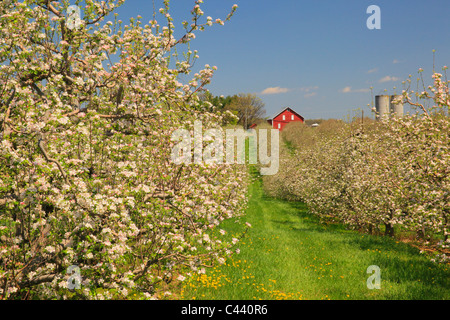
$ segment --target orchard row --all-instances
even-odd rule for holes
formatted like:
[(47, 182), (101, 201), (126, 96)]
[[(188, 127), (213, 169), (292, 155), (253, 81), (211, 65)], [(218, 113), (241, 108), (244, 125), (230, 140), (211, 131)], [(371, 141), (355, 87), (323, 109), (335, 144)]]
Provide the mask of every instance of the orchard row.
[(282, 133), (290, 148), (281, 149), (279, 175), (265, 177), (265, 189), (273, 195), (306, 202), (313, 213), (325, 219), (337, 220), (355, 228), (369, 232), (382, 232), (389, 236), (395, 236), (396, 232), (414, 237), (424, 244), (438, 250), (438, 260), (447, 260), (450, 241), (450, 119), (448, 113), (449, 99), (448, 82), (443, 80), (443, 75), (437, 73), (433, 75), (434, 83), (420, 93), (404, 90), (402, 96), (403, 102), (417, 107), (412, 113), (401, 117), (392, 117), (380, 122), (367, 119), (356, 119), (351, 123), (328, 120), (317, 128), (297, 127), (288, 128)]

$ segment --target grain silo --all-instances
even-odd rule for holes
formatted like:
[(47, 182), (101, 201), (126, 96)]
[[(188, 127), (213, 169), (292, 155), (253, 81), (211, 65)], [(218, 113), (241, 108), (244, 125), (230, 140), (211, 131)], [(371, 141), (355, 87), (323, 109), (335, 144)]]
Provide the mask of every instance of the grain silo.
[(402, 117), (404, 113), (403, 105), (402, 100), (402, 96), (400, 95), (392, 95), (390, 99), (390, 110), (391, 116), (395, 116)]
[(399, 116), (399, 117), (403, 116), (404, 111), (403, 110), (402, 96), (398, 95), (376, 95), (375, 98), (376, 120), (382, 120), (387, 118), (390, 116)]
[(388, 95), (379, 95), (375, 96), (376, 119), (378, 120), (382, 120), (384, 118), (388, 117), (390, 109), (390, 96)]

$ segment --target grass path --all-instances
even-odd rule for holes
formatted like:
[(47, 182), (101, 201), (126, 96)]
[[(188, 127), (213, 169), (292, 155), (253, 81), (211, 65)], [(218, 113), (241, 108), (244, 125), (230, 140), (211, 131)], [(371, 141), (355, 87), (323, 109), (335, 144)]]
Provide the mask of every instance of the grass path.
[[(240, 252), (227, 260), (226, 264), (209, 270), (204, 274), (193, 277), (183, 288), (181, 297), (185, 299), (234, 300), (312, 299), (316, 300), (325, 299), (450, 299), (450, 266), (433, 263), (416, 249), (406, 244), (381, 236), (370, 236), (347, 230), (341, 225), (323, 225), (307, 212), (307, 208), (301, 203), (288, 202), (266, 197), (262, 192), (261, 181), (257, 180), (249, 187), (250, 201), (245, 221), (251, 222), (252, 227), (240, 244)], [(367, 289), (368, 276), (367, 268), (372, 265), (380, 266), (381, 273), (381, 289)], [(235, 223), (228, 221), (222, 225), (231, 237), (240, 231)]]

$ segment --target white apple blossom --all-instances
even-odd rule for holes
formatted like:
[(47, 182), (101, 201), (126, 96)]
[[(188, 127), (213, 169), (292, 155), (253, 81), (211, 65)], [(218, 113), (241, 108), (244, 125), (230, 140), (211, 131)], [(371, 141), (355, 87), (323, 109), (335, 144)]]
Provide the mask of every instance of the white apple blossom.
[[(215, 240), (222, 234), (211, 232), (210, 227), (216, 227), (225, 215), (230, 218), (242, 215), (246, 201), (246, 168), (242, 166), (181, 166), (171, 162), (171, 132), (179, 128), (192, 129), (194, 120), (201, 116), (211, 128), (223, 123), (224, 115), (206, 112), (207, 106), (200, 101), (197, 92), (210, 82), (214, 67), (191, 76), (193, 81), (182, 82), (177, 74), (190, 75), (190, 67), (198, 55), (194, 50), (184, 59), (177, 56), (171, 59), (180, 60), (169, 67), (167, 56), (171, 57), (177, 42), (167, 0), (162, 10), (166, 24), (155, 22), (146, 27), (136, 24), (123, 27), (119, 19), (113, 23), (84, 25), (77, 20), (65, 27), (64, 17), (52, 16), (46, 6), (37, 6), (30, 0), (7, 5), (0, 1), (0, 12), (5, 9), (8, 13), (2, 15), (0, 31), (11, 44), (0, 48), (4, 63), (0, 67), (0, 86), (7, 102), (11, 95), (11, 112), (1, 128), (0, 207), (2, 218), (1, 235), (7, 235), (1, 249), (2, 259), (18, 262), (0, 267), (0, 288), (11, 288), (2, 298), (19, 299), (32, 291), (37, 299), (74, 297), (67, 290), (68, 268), (76, 265), (81, 271), (82, 287), (78, 294), (87, 299), (95, 299), (97, 288), (103, 298), (123, 298), (138, 287), (146, 298), (161, 297), (167, 289), (161, 274), (166, 271), (166, 259), (181, 278), (198, 269), (198, 264), (225, 255), (232, 242)], [(94, 0), (90, 6), (79, 8), (84, 21), (98, 21), (111, 15), (124, 0), (103, 2)], [(204, 14), (199, 0), (192, 16), (197, 27), (191, 30), (185, 24), (185, 42), (191, 42), (202, 25), (198, 19)], [(213, 187), (209, 177), (216, 172), (219, 188)], [(101, 62), (115, 54), (117, 58), (107, 67)], [(15, 236), (19, 223), (25, 238)], [(161, 52), (165, 55), (156, 59), (155, 55)], [(27, 59), (28, 53), (35, 58)], [(29, 270), (21, 272), (26, 265)]]

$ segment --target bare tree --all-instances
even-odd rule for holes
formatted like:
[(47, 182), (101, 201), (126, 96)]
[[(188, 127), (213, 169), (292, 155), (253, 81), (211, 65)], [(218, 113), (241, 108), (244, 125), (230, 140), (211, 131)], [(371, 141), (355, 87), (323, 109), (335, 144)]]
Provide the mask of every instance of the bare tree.
[(239, 119), (238, 124), (242, 125), (246, 129), (254, 123), (258, 122), (262, 119), (265, 114), (265, 104), (260, 98), (253, 94), (247, 94), (241, 93), (233, 97), (232, 102), (227, 107), (227, 109), (235, 112)]

